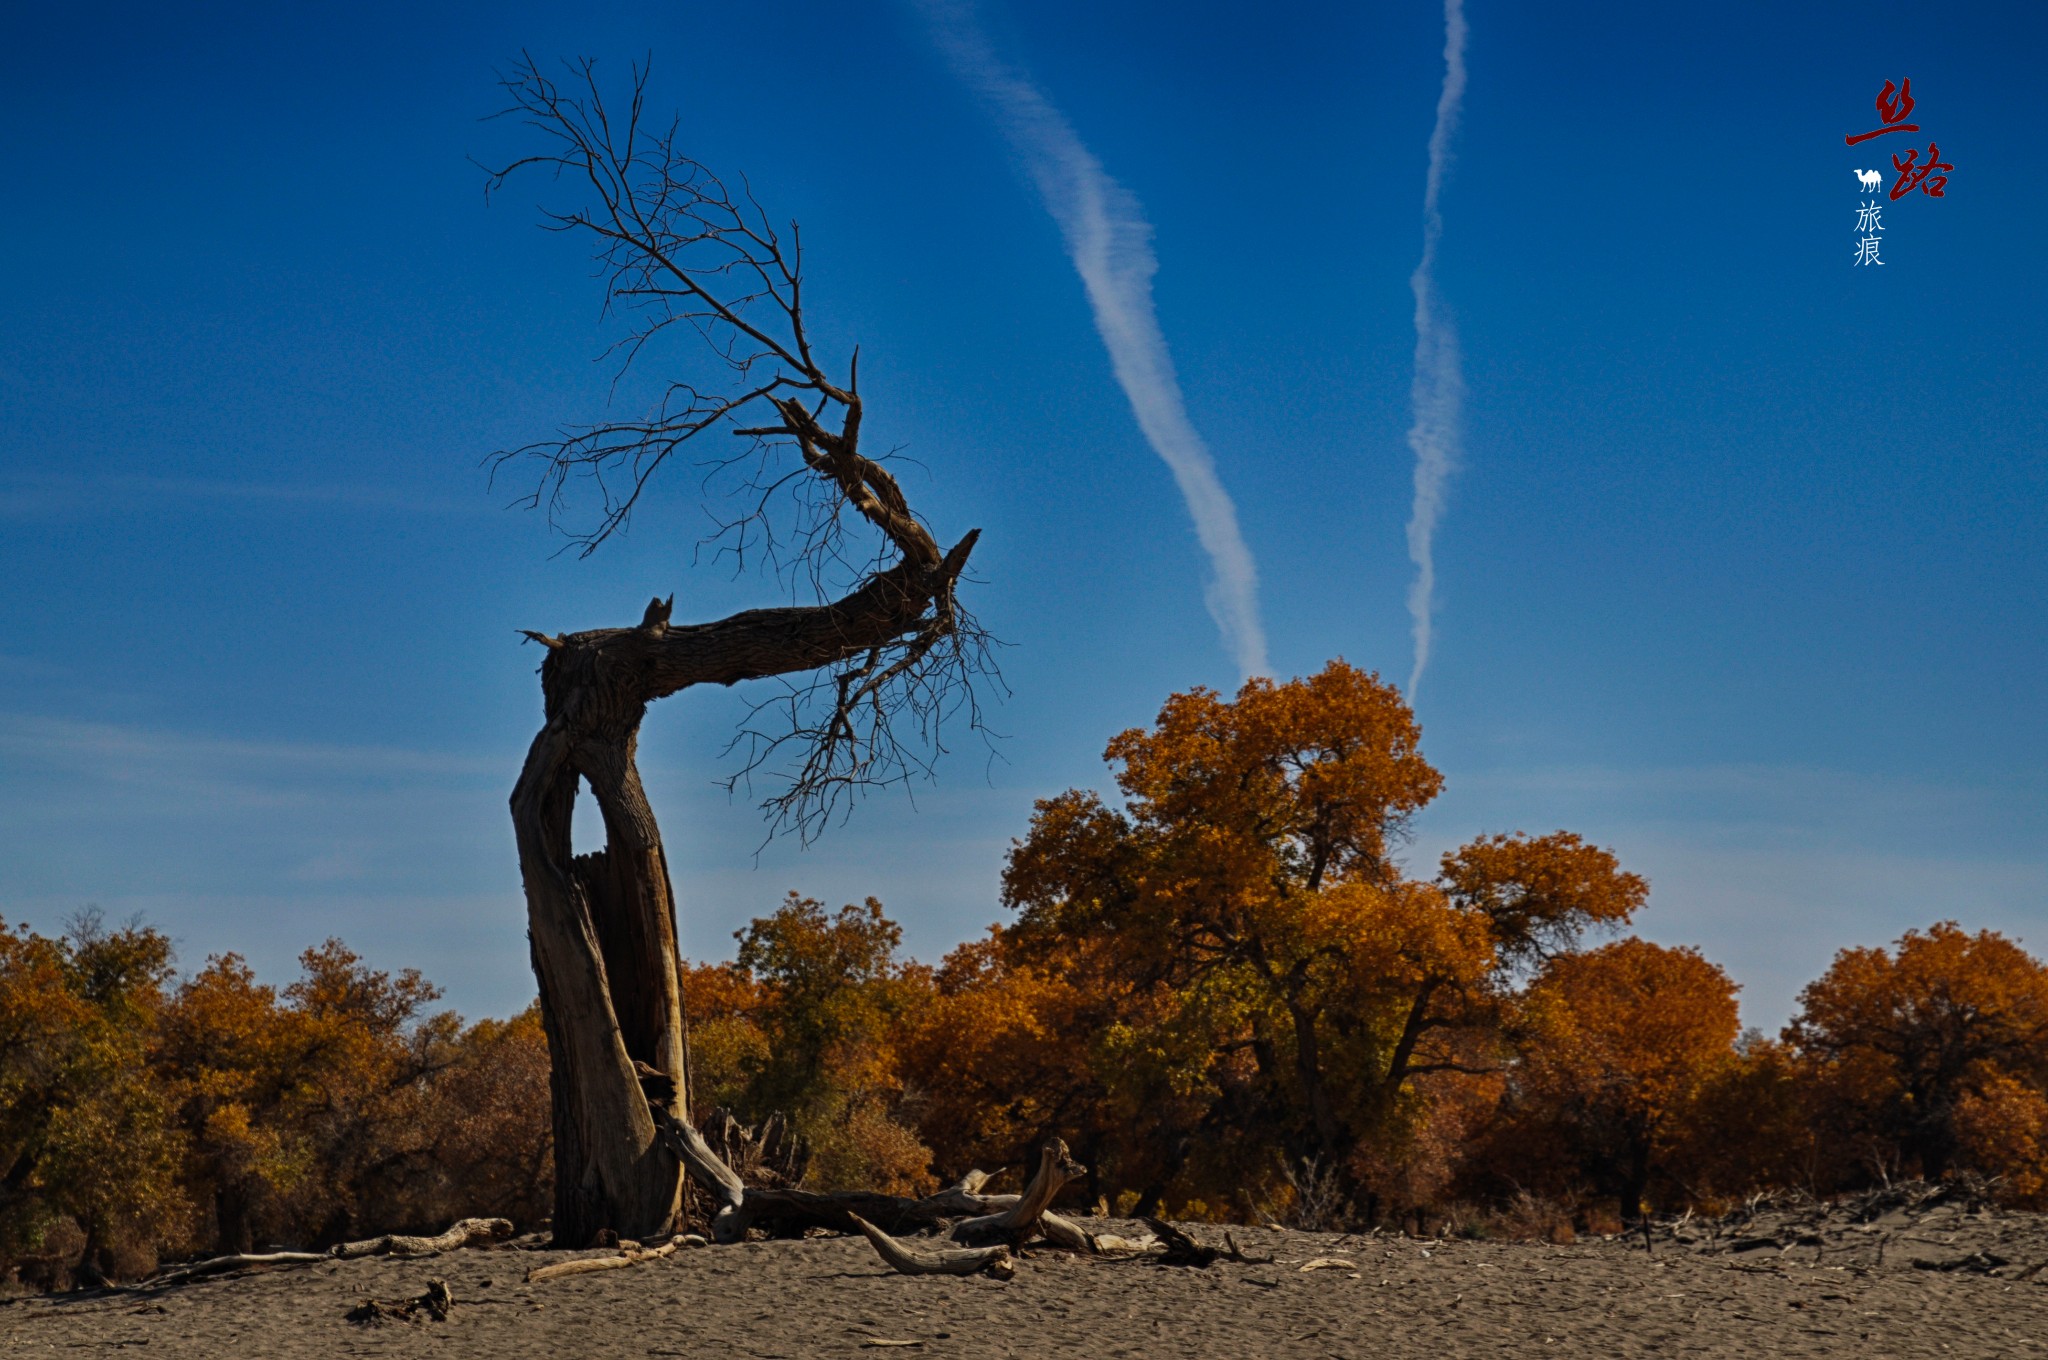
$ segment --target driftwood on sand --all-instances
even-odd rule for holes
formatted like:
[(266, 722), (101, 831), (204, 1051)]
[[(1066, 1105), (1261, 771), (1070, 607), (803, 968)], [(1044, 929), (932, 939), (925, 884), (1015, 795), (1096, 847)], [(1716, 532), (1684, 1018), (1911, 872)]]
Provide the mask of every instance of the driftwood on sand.
[[(1049, 1232), (1047, 1206), (1066, 1183), (1086, 1170), (1073, 1160), (1064, 1142), (1056, 1138), (1044, 1145), (1039, 1167), (1023, 1193), (991, 1213), (978, 1214), (955, 1225), (948, 1236), (960, 1246), (930, 1250), (911, 1248), (856, 1214), (849, 1217), (885, 1262), (900, 1273), (963, 1275), (984, 1272), (1005, 1280), (1014, 1274), (1013, 1250), (1034, 1236), (1044, 1235), (1055, 1244), (1091, 1253), (1096, 1249), (1093, 1237), (1065, 1220), (1056, 1220), (1059, 1226)], [(988, 1208), (993, 1197), (977, 1197), (964, 1181), (933, 1198), (960, 1205), (975, 1201)], [(977, 1187), (986, 1177), (973, 1180)]]
[(702, 1244), (703, 1240), (692, 1235), (677, 1235), (665, 1244), (650, 1248), (637, 1243), (621, 1243), (619, 1256), (578, 1259), (530, 1269), (525, 1276), (526, 1283), (533, 1283), (572, 1275), (623, 1268), (669, 1257), (686, 1244)]
[[(815, 1192), (788, 1185), (752, 1186), (735, 1166), (761, 1162), (750, 1133), (722, 1111), (713, 1116), (718, 1148), (704, 1131), (671, 1114), (659, 1096), (669, 1090), (667, 1075), (641, 1062), (637, 1068), (643, 1089), (650, 1089), (649, 1112), (661, 1142), (712, 1202), (711, 1238), (722, 1245), (744, 1241), (752, 1229), (783, 1237), (818, 1231), (863, 1234), (891, 1269), (912, 1275), (989, 1273), (1006, 1278), (1014, 1271), (1014, 1253), (1032, 1238), (1078, 1254), (1102, 1254), (1105, 1244), (1077, 1224), (1049, 1211), (1054, 1199), (1068, 1183), (1086, 1173), (1061, 1139), (1052, 1138), (1042, 1147), (1038, 1165), (1020, 1195), (984, 1195), (988, 1174), (974, 1170), (936, 1194), (912, 1198), (867, 1191)], [(650, 1249), (628, 1242), (617, 1256), (585, 1259), (536, 1268), (525, 1277), (531, 1282), (625, 1267), (669, 1256), (687, 1238), (677, 1237), (664, 1246)], [(946, 1230), (950, 1245), (930, 1249), (900, 1241), (898, 1235)]]
[[(1200, 1243), (1187, 1233), (1160, 1219), (1147, 1217), (1142, 1220), (1165, 1250), (1153, 1258), (1159, 1265), (1188, 1266), (1205, 1269), (1220, 1259), (1242, 1264), (1272, 1264), (1274, 1257), (1251, 1257), (1242, 1252), (1230, 1233), (1224, 1233), (1226, 1246), (1221, 1248)], [(1302, 1269), (1317, 1268), (1313, 1264)]]
[[(1039, 1167), (1022, 1195), (981, 1194), (990, 1175), (974, 1170), (941, 1191), (920, 1198), (865, 1191), (818, 1192), (792, 1188), (750, 1186), (702, 1133), (651, 1103), (650, 1108), (663, 1143), (713, 1201), (712, 1239), (723, 1244), (743, 1241), (751, 1228), (791, 1237), (815, 1229), (849, 1234), (860, 1230), (857, 1219), (890, 1235), (932, 1231), (955, 1219), (966, 1218), (951, 1230), (955, 1240), (966, 1246), (1018, 1245), (1035, 1235), (1065, 1249), (1092, 1254), (1098, 1250), (1094, 1239), (1076, 1224), (1048, 1211), (1052, 1200), (1069, 1181), (1086, 1173), (1057, 1137), (1044, 1146)], [(730, 1145), (734, 1133), (728, 1128), (721, 1139)]]
[(883, 1261), (899, 1273), (911, 1275), (967, 1275), (985, 1272), (996, 1278), (1009, 1279), (1015, 1274), (1014, 1258), (1008, 1245), (970, 1248), (915, 1249), (901, 1242), (854, 1214), (852, 1220), (857, 1229), (866, 1237)]
[[(1042, 1148), (1040, 1164), (1021, 1196), (999, 1211), (972, 1218), (955, 1225), (950, 1235), (964, 1245), (975, 1246), (999, 1244), (1015, 1247), (1044, 1230), (1043, 1221), (1054, 1198), (1068, 1182), (1086, 1173), (1086, 1169), (1072, 1158), (1064, 1141), (1053, 1137)], [(1087, 1236), (1078, 1227), (1062, 1220), (1062, 1236), (1079, 1238), (1084, 1244)]]
[(325, 1261), (379, 1255), (422, 1257), (479, 1244), (494, 1243), (509, 1238), (514, 1228), (510, 1221), (498, 1218), (462, 1219), (441, 1234), (431, 1237), (391, 1235), (340, 1244), (321, 1252), (236, 1253), (202, 1260), (161, 1272), (143, 1282), (143, 1287), (156, 1288), (179, 1284), (189, 1280), (238, 1270), (313, 1264)]

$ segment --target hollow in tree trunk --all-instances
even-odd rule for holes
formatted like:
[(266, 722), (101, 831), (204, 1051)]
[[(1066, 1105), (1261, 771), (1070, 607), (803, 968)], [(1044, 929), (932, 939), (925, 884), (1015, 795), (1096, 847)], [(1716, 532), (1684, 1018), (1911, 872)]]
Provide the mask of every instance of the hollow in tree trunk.
[[(585, 194), (583, 205), (544, 214), (546, 226), (592, 241), (612, 313), (634, 323), (617, 350), (627, 364), (673, 326), (705, 343), (724, 388), (664, 380), (646, 417), (571, 428), (560, 436), (496, 456), (540, 467), (529, 504), (562, 513), (583, 486), (597, 488), (603, 510), (595, 528), (577, 536), (587, 553), (625, 525), (650, 477), (688, 442), (714, 430), (746, 442), (698, 462), (711, 478), (731, 477), (740, 506), (713, 537), (725, 551), (763, 552), (818, 602), (672, 627), (669, 602), (654, 600), (638, 626), (529, 637), (548, 648), (541, 670), (544, 717), (511, 798), (535, 973), (552, 1065), (556, 1240), (581, 1247), (606, 1228), (636, 1240), (672, 1230), (680, 1205), (679, 1155), (730, 1211), (739, 1208), (741, 1183), (689, 1126), (675, 904), (660, 832), (634, 762), (639, 728), (649, 702), (692, 686), (798, 675), (741, 730), (753, 770), (792, 755), (785, 791), (767, 800), (778, 825), (816, 831), (850, 793), (928, 765), (895, 735), (900, 722), (935, 748), (938, 722), (961, 708), (976, 722), (974, 680), (987, 669), (982, 635), (955, 599), (955, 585), (977, 538), (972, 531), (944, 553), (888, 471), (858, 449), (863, 409), (855, 350), (843, 381), (825, 373), (807, 335), (798, 231), (781, 236), (749, 193), (735, 194), (644, 117), (645, 69), (636, 71), (629, 104), (608, 114), (590, 62), (575, 63), (561, 85), (528, 60), (503, 81), (515, 122), (542, 145), (491, 176), (490, 188), (526, 167)], [(577, 857), (570, 832), (579, 781), (589, 787), (605, 824), (605, 849)]]

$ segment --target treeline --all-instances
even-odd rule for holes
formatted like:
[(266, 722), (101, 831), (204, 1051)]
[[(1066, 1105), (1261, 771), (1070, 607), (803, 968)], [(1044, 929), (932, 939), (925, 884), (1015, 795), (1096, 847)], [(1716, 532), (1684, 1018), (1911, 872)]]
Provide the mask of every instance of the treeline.
[(239, 956), (218, 956), (190, 978), (174, 979), (168, 938), (139, 924), (113, 930), (87, 915), (58, 937), (0, 928), (0, 1269), (42, 1287), (147, 1273), (161, 1257), (250, 1249), (259, 1244), (324, 1244), (390, 1230), (438, 1230), (471, 1211), (534, 1222), (546, 1214), (550, 1195), (546, 1048), (536, 1011), (464, 1027), (452, 1013), (428, 1011), (439, 992), (411, 969), (395, 977), (368, 968), (337, 940), (301, 955), (301, 978), (281, 991), (259, 983)]
[[(685, 967), (694, 1113), (789, 1114), (810, 1148), (806, 1183), (817, 1188), (926, 1189), (971, 1167), (1020, 1166), (1047, 1135), (1063, 1136), (1088, 1167), (1087, 1198), (1116, 1212), (1564, 1236), (1651, 1211), (1713, 1210), (1762, 1187), (1795, 1187), (1825, 1195), (1893, 1177), (1981, 1175), (2012, 1205), (2048, 1209), (2048, 968), (2005, 937), (1941, 923), (1881, 949), (1847, 949), (1801, 994), (1799, 1014), (1777, 1039), (1740, 1030), (1733, 980), (1697, 952), (1624, 935), (1649, 893), (1609, 852), (1567, 833), (1483, 837), (1443, 857), (1431, 879), (1408, 878), (1393, 856), (1408, 822), (1442, 787), (1394, 688), (1338, 662), (1304, 681), (1248, 683), (1233, 701), (1200, 689), (1170, 698), (1154, 727), (1121, 733), (1109, 746), (1119, 798), (1074, 791), (1041, 802), (1003, 877), (1006, 922), (932, 966), (900, 958), (901, 933), (876, 900), (834, 911), (797, 895), (741, 933), (735, 962)], [(302, 957), (302, 979), (277, 993), (230, 955), (179, 981), (161, 934), (83, 921), (62, 937), (0, 931), (0, 1258), (30, 1280), (136, 1273), (160, 1255), (435, 1229), (467, 1213), (538, 1225), (551, 1199), (546, 1052), (536, 1015), (463, 1027), (416, 973), (379, 974), (334, 941)]]
[(1430, 880), (1407, 878), (1392, 856), (1410, 818), (1442, 787), (1397, 690), (1340, 662), (1303, 681), (1247, 683), (1233, 702), (1200, 690), (1170, 698), (1153, 727), (1123, 732), (1108, 745), (1119, 801), (1076, 790), (1041, 802), (1002, 879), (1009, 921), (930, 967), (896, 958), (899, 936), (875, 901), (833, 913), (797, 896), (744, 933), (735, 963), (691, 968), (687, 980), (698, 1096), (755, 1117), (790, 1109), (821, 1155), (814, 1172), (829, 1186), (923, 1186), (971, 1166), (1020, 1165), (1047, 1134), (1062, 1135), (1089, 1168), (1088, 1197), (1117, 1211), (1328, 1226), (1381, 1222), (1520, 1233), (1613, 1229), (1645, 1210), (1714, 1209), (1765, 1186), (1830, 1194), (1889, 1178), (1980, 1174), (2011, 1204), (2048, 1209), (2048, 968), (2005, 937), (1940, 923), (1881, 949), (1847, 949), (1801, 994), (1799, 1014), (1776, 1040), (1739, 1027), (1735, 982), (1700, 953), (1621, 934), (1647, 903), (1648, 884), (1573, 834), (1484, 836), (1444, 856)]

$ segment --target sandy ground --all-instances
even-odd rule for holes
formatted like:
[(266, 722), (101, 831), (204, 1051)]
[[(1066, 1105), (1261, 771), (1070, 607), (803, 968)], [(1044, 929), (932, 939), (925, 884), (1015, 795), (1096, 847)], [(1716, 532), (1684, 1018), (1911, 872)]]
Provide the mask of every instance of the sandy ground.
[[(1784, 1357), (2048, 1356), (2048, 1268), (2048, 1218), (1947, 1207), (1851, 1223), (1786, 1212), (1729, 1228), (1665, 1230), (1647, 1252), (1641, 1239), (1555, 1245), (1233, 1230), (1247, 1254), (1274, 1256), (1271, 1265), (1220, 1263), (1203, 1270), (1030, 1251), (1013, 1281), (891, 1275), (860, 1239), (820, 1238), (695, 1249), (628, 1269), (523, 1284), (529, 1267), (578, 1255), (512, 1245), (409, 1261), (366, 1259), (204, 1281), (170, 1289), (15, 1299), (0, 1306), (0, 1354), (107, 1352), (229, 1360), (330, 1356), (546, 1357), (923, 1355), (930, 1356), (1471, 1357), (1557, 1355)], [(417, 1296), (431, 1277), (444, 1279), (456, 1303), (448, 1320), (361, 1326), (344, 1318), (363, 1299)], [(1351, 1267), (1300, 1268), (1316, 1257), (1343, 1257)]]

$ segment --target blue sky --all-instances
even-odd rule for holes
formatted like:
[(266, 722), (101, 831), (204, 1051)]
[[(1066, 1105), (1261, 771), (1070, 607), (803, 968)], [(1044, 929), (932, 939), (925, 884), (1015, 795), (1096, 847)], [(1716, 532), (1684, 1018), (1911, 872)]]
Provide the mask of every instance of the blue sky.
[[(493, 72), (519, 57), (595, 56), (615, 77), (651, 53), (654, 106), (679, 112), (688, 148), (803, 224), (819, 336), (838, 353), (859, 341), (871, 438), (923, 461), (910, 492), (944, 539), (980, 525), (974, 607), (1007, 643), (1000, 761), (963, 741), (935, 784), (870, 802), (814, 848), (762, 843), (759, 816), (712, 785), (740, 695), (688, 693), (656, 706), (642, 745), (694, 954), (727, 955), (731, 931), (794, 888), (835, 902), (880, 895), (927, 958), (994, 921), (1001, 856), (1038, 795), (1105, 782), (1101, 746), (1177, 689), (1239, 678), (1202, 598), (1209, 568), (1175, 488), (1119, 390), (1058, 227), (982, 102), (955, 77), (914, 6), (622, 4), (587, 14), (518, 3), (480, 7), (17, 5), (1, 20), (0, 411), (0, 915), (49, 928), (88, 903), (169, 929), (188, 963), (233, 948), (281, 980), (299, 948), (336, 933), (382, 966), (420, 965), (470, 1015), (513, 1010), (532, 994), (505, 798), (538, 715), (537, 657), (515, 634), (629, 623), (655, 592), (695, 619), (774, 599), (774, 584), (691, 565), (705, 521), (690, 477), (672, 479), (623, 538), (583, 561), (484, 482), (483, 456), (603, 409), (605, 328), (583, 254), (534, 227), (538, 184), (485, 204), (475, 166), (521, 147), (494, 109)], [(1470, 84), (1446, 190), (1437, 282), (1463, 347), (1466, 434), (1437, 541), (1436, 643), (1417, 708), (1449, 791), (1418, 823), (1413, 868), (1479, 831), (1577, 829), (1653, 879), (1644, 934), (1701, 945), (1743, 982), (1746, 1019), (1775, 1026), (1834, 950), (1951, 917), (2048, 947), (2048, 571), (2040, 548), (2048, 491), (2042, 82), (2048, 13), (2017, 5), (1514, 5), (1468, 0)], [(1426, 152), (1442, 71), (1442, 10), (1430, 4), (1242, 7), (1049, 2), (981, 10), (992, 48), (1027, 72), (1152, 225), (1158, 324), (1254, 560), (1272, 668), (1304, 674), (1334, 655), (1406, 679), (1412, 298)], [(1846, 149), (1884, 80), (1911, 75), (1921, 125), (1955, 167), (1947, 197), (1887, 204), (1882, 268), (1852, 268), (1857, 169), (1904, 136)]]

